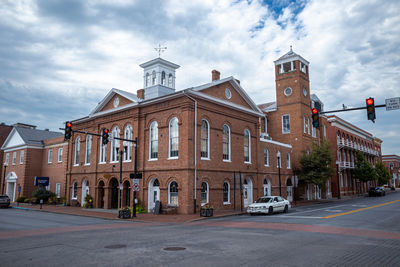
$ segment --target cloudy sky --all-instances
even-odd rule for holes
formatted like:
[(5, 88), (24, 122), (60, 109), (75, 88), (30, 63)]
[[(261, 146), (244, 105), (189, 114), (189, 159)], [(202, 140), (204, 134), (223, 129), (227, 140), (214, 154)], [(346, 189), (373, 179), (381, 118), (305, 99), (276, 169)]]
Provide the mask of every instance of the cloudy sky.
[[(339, 109), (344, 104), (349, 107), (365, 106), (365, 98), (372, 96), (377, 104), (384, 104), (385, 98), (400, 97), (400, 4), (399, 0), (371, 1), (364, 0), (300, 1), (247, 1), (193, 0), (189, 1), (111, 0), (50, 0), (36, 1), (2, 0), (0, 6), (0, 121), (9, 124), (20, 122), (37, 125), (39, 129), (49, 128), (54, 131), (63, 126), (64, 121), (86, 116), (107, 93), (112, 88), (119, 88), (134, 93), (143, 86), (143, 73), (139, 65), (158, 56), (154, 49), (159, 43), (168, 47), (162, 57), (181, 66), (177, 72), (176, 86), (178, 90), (210, 82), (212, 68), (219, 70), (222, 78), (232, 76), (240, 80), (243, 87), (257, 104), (275, 101), (274, 60), (289, 51), (290, 47), (310, 62), (311, 91), (325, 103), (325, 110)], [(400, 154), (400, 110), (389, 111), (379, 107), (375, 124), (366, 119), (366, 110), (338, 113), (341, 117), (383, 139), (383, 154)]]

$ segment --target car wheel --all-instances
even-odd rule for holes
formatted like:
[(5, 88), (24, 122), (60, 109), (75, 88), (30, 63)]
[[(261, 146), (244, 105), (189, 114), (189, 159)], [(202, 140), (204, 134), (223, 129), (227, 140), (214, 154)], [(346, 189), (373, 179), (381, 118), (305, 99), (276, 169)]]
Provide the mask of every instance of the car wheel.
[(273, 214), (273, 208), (271, 205), (268, 210), (268, 213), (269, 215)]
[(285, 204), (284, 213), (288, 213), (288, 205), (286, 205)]

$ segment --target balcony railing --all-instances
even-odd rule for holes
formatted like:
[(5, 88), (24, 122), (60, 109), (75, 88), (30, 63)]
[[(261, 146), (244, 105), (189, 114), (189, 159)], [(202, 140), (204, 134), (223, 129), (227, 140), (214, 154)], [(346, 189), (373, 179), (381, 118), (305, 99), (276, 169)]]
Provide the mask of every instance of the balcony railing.
[(379, 152), (370, 148), (365, 147), (351, 141), (341, 139), (337, 141), (337, 146), (338, 144), (339, 149), (346, 148), (356, 150), (372, 155), (379, 156)]

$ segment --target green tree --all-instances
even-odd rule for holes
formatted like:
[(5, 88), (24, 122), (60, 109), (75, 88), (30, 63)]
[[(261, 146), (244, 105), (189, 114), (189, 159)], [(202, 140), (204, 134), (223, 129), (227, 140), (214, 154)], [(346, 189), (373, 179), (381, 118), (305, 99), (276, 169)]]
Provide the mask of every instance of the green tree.
[(332, 166), (333, 159), (331, 151), (329, 142), (324, 140), (321, 144), (313, 143), (312, 152), (308, 154), (303, 152), (303, 154), (300, 159), (300, 169), (296, 170), (299, 174), (299, 180), (316, 185), (323, 189), (325, 189), (327, 181), (332, 177), (335, 172), (335, 170)]
[(43, 199), (44, 202), (47, 202), (48, 199), (57, 195), (53, 192), (46, 190), (46, 188), (42, 187), (41, 187), (37, 189), (33, 192), (33, 197), (36, 197), (38, 200)]
[(374, 168), (372, 164), (367, 161), (363, 153), (359, 151), (356, 155), (355, 166), (353, 173), (355, 178), (363, 182), (373, 181), (376, 180), (376, 173)]
[(382, 162), (378, 162), (375, 167), (376, 175), (378, 182), (379, 185), (387, 184), (388, 182), (391, 178), (391, 176), (389, 172)]

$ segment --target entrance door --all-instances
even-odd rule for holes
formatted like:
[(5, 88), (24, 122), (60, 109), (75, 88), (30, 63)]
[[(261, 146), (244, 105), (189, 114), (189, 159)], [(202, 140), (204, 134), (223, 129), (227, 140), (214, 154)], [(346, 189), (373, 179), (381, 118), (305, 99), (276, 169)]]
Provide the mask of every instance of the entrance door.
[(7, 182), (7, 196), (11, 199), (9, 200), (13, 202), (16, 200), (14, 199), (15, 193), (15, 187), (16, 183), (14, 182)]
[(82, 195), (81, 204), (83, 207), (85, 203), (85, 199), (86, 197), (89, 193), (89, 182), (86, 180), (84, 180), (82, 184)]
[(252, 204), (253, 199), (252, 192), (253, 191), (252, 186), (252, 182), (250, 178), (246, 178), (246, 179), (243, 186), (244, 205), (244, 207), (246, 207), (251, 204)]
[(291, 202), (293, 200), (292, 193), (292, 186), (287, 186), (287, 200)]
[(160, 194), (159, 183), (158, 179), (152, 179), (149, 184), (149, 193), (148, 204), (149, 202), (148, 208), (148, 212), (151, 212), (155, 207), (155, 205), (156, 201), (160, 201)]

